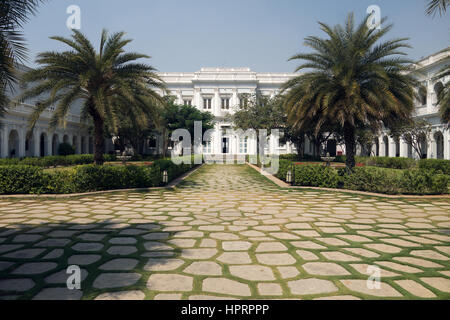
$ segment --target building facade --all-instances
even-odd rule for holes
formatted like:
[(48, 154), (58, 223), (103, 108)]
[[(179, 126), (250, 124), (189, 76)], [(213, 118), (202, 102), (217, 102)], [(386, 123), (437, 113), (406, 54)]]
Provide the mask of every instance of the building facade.
[[(200, 110), (212, 113), (215, 118), (215, 125), (214, 132), (203, 142), (203, 154), (231, 154), (235, 155), (256, 154), (257, 147), (255, 138), (239, 136), (234, 130), (231, 117), (239, 106), (244, 95), (260, 94), (267, 97), (278, 95), (281, 85), (298, 74), (286, 73), (256, 73), (247, 68), (203, 68), (199, 71), (194, 73), (160, 73), (159, 75), (166, 84), (170, 94), (176, 97), (176, 103), (194, 106)], [(274, 139), (270, 139), (267, 145), (268, 153), (278, 152), (282, 154), (294, 152), (293, 145), (289, 143), (281, 145)]]
[(442, 122), (439, 113), (438, 97), (447, 82), (450, 81), (450, 76), (443, 78), (438, 78), (438, 76), (446, 66), (450, 65), (450, 47), (439, 52), (422, 59), (416, 63), (416, 76), (422, 86), (416, 90), (420, 99), (416, 99), (414, 117), (425, 120), (432, 125), (432, 131), (429, 136), (423, 139), (422, 144), (422, 155), (420, 155), (403, 139), (395, 139), (389, 136), (388, 131), (384, 130), (379, 138), (375, 142), (372, 149), (372, 155), (375, 156), (419, 158), (444, 159), (450, 160), (450, 130)]
[[(93, 140), (86, 125), (81, 121), (80, 112), (80, 108), (76, 106), (72, 107), (67, 118), (67, 124), (64, 129), (60, 127), (55, 130), (49, 130), (49, 123), (55, 108), (51, 106), (43, 113), (37, 122), (32, 133), (29, 132), (29, 119), (32, 112), (38, 102), (37, 98), (35, 101), (26, 101), (16, 106), (9, 108), (3, 118), (0, 118), (0, 158), (29, 157), (39, 157), (53, 155), (57, 155), (59, 144), (63, 143), (68, 143), (74, 146), (77, 154), (85, 154), (93, 152)], [(22, 89), (18, 84), (12, 88), (12, 92), (9, 88), (7, 93), (11, 100), (20, 94)], [(22, 66), (20, 72), (26, 71), (26, 68)]]
[[(256, 154), (257, 147), (255, 138), (239, 136), (234, 130), (231, 116), (240, 104), (242, 95), (260, 94), (271, 98), (278, 94), (282, 85), (287, 81), (298, 75), (293, 73), (256, 73), (247, 68), (203, 68), (199, 71), (192, 73), (158, 73), (178, 104), (192, 105), (200, 110), (211, 112), (214, 116), (214, 132), (204, 143), (201, 151), (205, 154), (228, 154), (235, 155)], [(74, 107), (68, 115), (66, 128), (58, 128), (54, 131), (49, 131), (49, 122), (54, 108), (50, 107), (42, 114), (32, 134), (28, 136), (28, 119), (37, 101), (28, 101), (9, 109), (5, 117), (0, 119), (0, 157), (37, 157), (57, 154), (59, 144), (63, 142), (73, 144), (77, 154), (93, 153), (93, 140), (86, 125), (81, 122), (79, 107)], [(388, 135), (388, 131), (383, 131), (379, 138), (375, 140), (370, 155), (377, 156), (450, 159), (450, 132), (441, 121), (438, 112), (437, 98), (439, 93), (450, 78), (439, 79), (437, 76), (445, 66), (450, 65), (450, 48), (446, 49), (416, 62), (418, 78), (422, 85), (418, 91), (421, 97), (416, 102), (415, 117), (429, 121), (433, 125), (432, 133), (423, 142), (424, 154), (419, 155), (402, 139), (396, 140)], [(272, 154), (288, 154), (297, 152), (294, 145), (289, 143), (279, 145), (277, 139), (269, 139), (266, 152)], [(147, 140), (142, 150), (146, 154), (161, 154), (163, 143), (161, 136)], [(332, 141), (321, 147), (322, 152), (336, 149), (336, 153), (345, 153), (344, 148)], [(315, 147), (306, 137), (304, 149), (305, 154), (313, 155)], [(111, 140), (106, 142), (106, 151), (114, 152), (114, 145)], [(11, 98), (20, 93), (20, 88), (17, 88)]]

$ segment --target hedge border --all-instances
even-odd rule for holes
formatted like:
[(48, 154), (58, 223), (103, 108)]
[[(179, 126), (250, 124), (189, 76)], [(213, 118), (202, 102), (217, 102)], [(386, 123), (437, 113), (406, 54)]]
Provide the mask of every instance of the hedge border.
[(194, 167), (189, 171), (178, 177), (165, 186), (161, 187), (140, 188), (128, 189), (116, 189), (112, 190), (96, 191), (83, 193), (61, 194), (32, 194), (4, 195), (0, 195), (0, 200), (9, 199), (43, 199), (52, 198), (56, 199), (65, 198), (73, 198), (94, 195), (129, 192), (152, 191), (174, 189), (182, 182), (186, 179), (192, 174), (201, 168), (204, 164), (198, 166)]
[[(445, 199), (450, 198), (450, 194), (436, 195), (392, 195), (377, 193), (368, 192), (353, 190), (329, 188), (324, 188), (304, 186), (292, 186), (272, 175), (261, 174), (269, 180), (273, 182), (278, 186), (283, 189), (289, 189), (296, 190), (294, 189), (325, 191), (329, 192), (354, 194), (385, 198), (398, 199)], [(247, 162), (246, 164), (259, 173), (261, 173), (261, 168)]]

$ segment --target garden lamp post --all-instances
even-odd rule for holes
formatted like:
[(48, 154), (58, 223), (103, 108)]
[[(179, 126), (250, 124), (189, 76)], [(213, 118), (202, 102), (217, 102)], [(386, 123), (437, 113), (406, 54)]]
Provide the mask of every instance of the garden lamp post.
[(287, 171), (286, 178), (286, 182), (290, 184), (292, 184), (292, 172), (290, 169)]
[(294, 174), (295, 176), (294, 170), (294, 166), (292, 163), (291, 166), (289, 170), (287, 171), (286, 178), (286, 182), (292, 185), (293, 186), (295, 182)]
[(165, 185), (168, 184), (168, 173), (166, 169), (163, 173), (163, 182)]

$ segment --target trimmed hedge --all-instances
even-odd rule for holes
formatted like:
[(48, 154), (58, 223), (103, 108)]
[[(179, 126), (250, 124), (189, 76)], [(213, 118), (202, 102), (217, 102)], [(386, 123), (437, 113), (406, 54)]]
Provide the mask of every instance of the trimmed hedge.
[(191, 169), (191, 165), (181, 165), (177, 166), (170, 161), (165, 161), (157, 164), (153, 164), (149, 166), (107, 166), (83, 165), (65, 170), (59, 170), (52, 172), (46, 172), (42, 167), (22, 165), (0, 166), (0, 194), (63, 194), (122, 189), (155, 187), (163, 185), (163, 174), (164, 170), (168, 170), (169, 182)]
[[(332, 168), (321, 165), (305, 165), (299, 166), (294, 166), (293, 178), (295, 182), (295, 185), (303, 186), (307, 186), (329, 188), (337, 188), (339, 184), (340, 179), (337, 171)], [(280, 160), (279, 165), (279, 170), (276, 176), (280, 179), (286, 182), (287, 172), (292, 169), (292, 162), (287, 160)]]
[[(353, 173), (349, 174), (345, 168), (336, 169), (320, 165), (304, 165), (300, 166), (295, 166), (294, 175), (295, 186), (303, 186), (344, 189), (389, 194), (443, 194), (448, 193), (449, 176), (434, 170), (421, 169), (403, 170), (399, 170), (375, 167), (369, 167), (355, 168)], [(283, 159), (280, 163), (280, 169), (276, 177), (286, 182), (286, 174), (293, 164), (289, 161)]]
[(336, 188), (339, 186), (340, 178), (337, 171), (335, 169), (321, 165), (308, 165), (306, 166), (296, 166), (294, 171), (295, 173), (294, 180), (296, 185), (303, 186), (307, 186), (327, 188)]
[(338, 170), (341, 177), (342, 185), (344, 189), (379, 193), (394, 194), (400, 193), (401, 173), (395, 170), (391, 170), (383, 168), (369, 167), (363, 168), (355, 168), (353, 174), (348, 174), (345, 169)]
[(284, 181), (286, 180), (287, 172), (290, 170), (292, 170), (292, 162), (288, 160), (280, 160), (279, 163), (279, 169), (277, 174), (276, 175), (277, 178)]
[[(32, 157), (20, 159), (16, 158), (8, 159), (0, 159), (0, 166), (13, 165), (23, 165), (36, 166), (46, 168), (62, 166), (64, 167), (69, 166), (88, 164), (92, 164), (94, 161), (94, 156), (90, 154), (86, 154), (84, 155), (79, 155), (57, 156), (49, 156), (38, 158)], [(112, 155), (105, 154), (104, 157), (105, 161), (109, 162), (116, 161), (116, 156)]]
[(382, 193), (391, 194), (442, 194), (448, 193), (448, 176), (429, 170), (417, 169), (400, 171), (381, 168), (355, 168), (354, 173), (350, 174), (344, 173), (340, 175), (343, 177), (343, 187), (346, 189)]
[(450, 175), (450, 160), (436, 159), (423, 159), (419, 161), (419, 168), (429, 170), (437, 171), (441, 171), (443, 174)]
[(50, 178), (47, 174), (44, 173), (42, 168), (31, 166), (22, 165), (18, 166), (6, 166), (0, 167), (0, 194), (27, 194), (42, 193), (46, 189), (46, 185), (48, 185)]
[(385, 168), (398, 169), (408, 169), (412, 168), (416, 166), (416, 162), (414, 159), (397, 157), (358, 157), (358, 163), (362, 163), (368, 166), (373, 166)]
[[(397, 169), (408, 169), (416, 167), (417, 163), (415, 159), (396, 157), (364, 157), (356, 156), (355, 159), (356, 163), (361, 164), (368, 166), (372, 166), (384, 168)], [(346, 163), (346, 156), (337, 156), (335, 162), (339, 162)]]
[(166, 169), (168, 173), (168, 177), (169, 181), (171, 181), (191, 169), (193, 165), (189, 164), (174, 165), (172, 161), (170, 160), (164, 159), (162, 160), (156, 160), (153, 165), (159, 168), (161, 172), (164, 172)]

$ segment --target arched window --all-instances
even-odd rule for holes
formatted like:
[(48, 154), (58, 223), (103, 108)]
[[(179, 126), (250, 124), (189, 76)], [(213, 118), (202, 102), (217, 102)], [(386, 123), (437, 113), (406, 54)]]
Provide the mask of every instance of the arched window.
[(47, 135), (44, 133), (42, 133), (40, 137), (40, 151), (39, 153), (41, 157), (48, 155), (47, 144)]
[(8, 142), (8, 156), (12, 158), (17, 157), (19, 157), (19, 136), (17, 131), (15, 130), (11, 130), (9, 135)]
[(418, 93), (419, 95), (419, 101), (422, 106), (427, 105), (427, 90), (425, 86), (421, 86), (419, 89)]
[(438, 82), (434, 85), (434, 91), (436, 95), (437, 99), (439, 99), (439, 95), (440, 96), (444, 89), (444, 85), (440, 81)]
[(436, 158), (439, 159), (444, 159), (444, 138), (442, 132), (439, 131), (434, 134), (434, 137), (436, 145)]
[(399, 138), (395, 138), (395, 140), (396, 152), (395, 157), (400, 157), (400, 140)]

